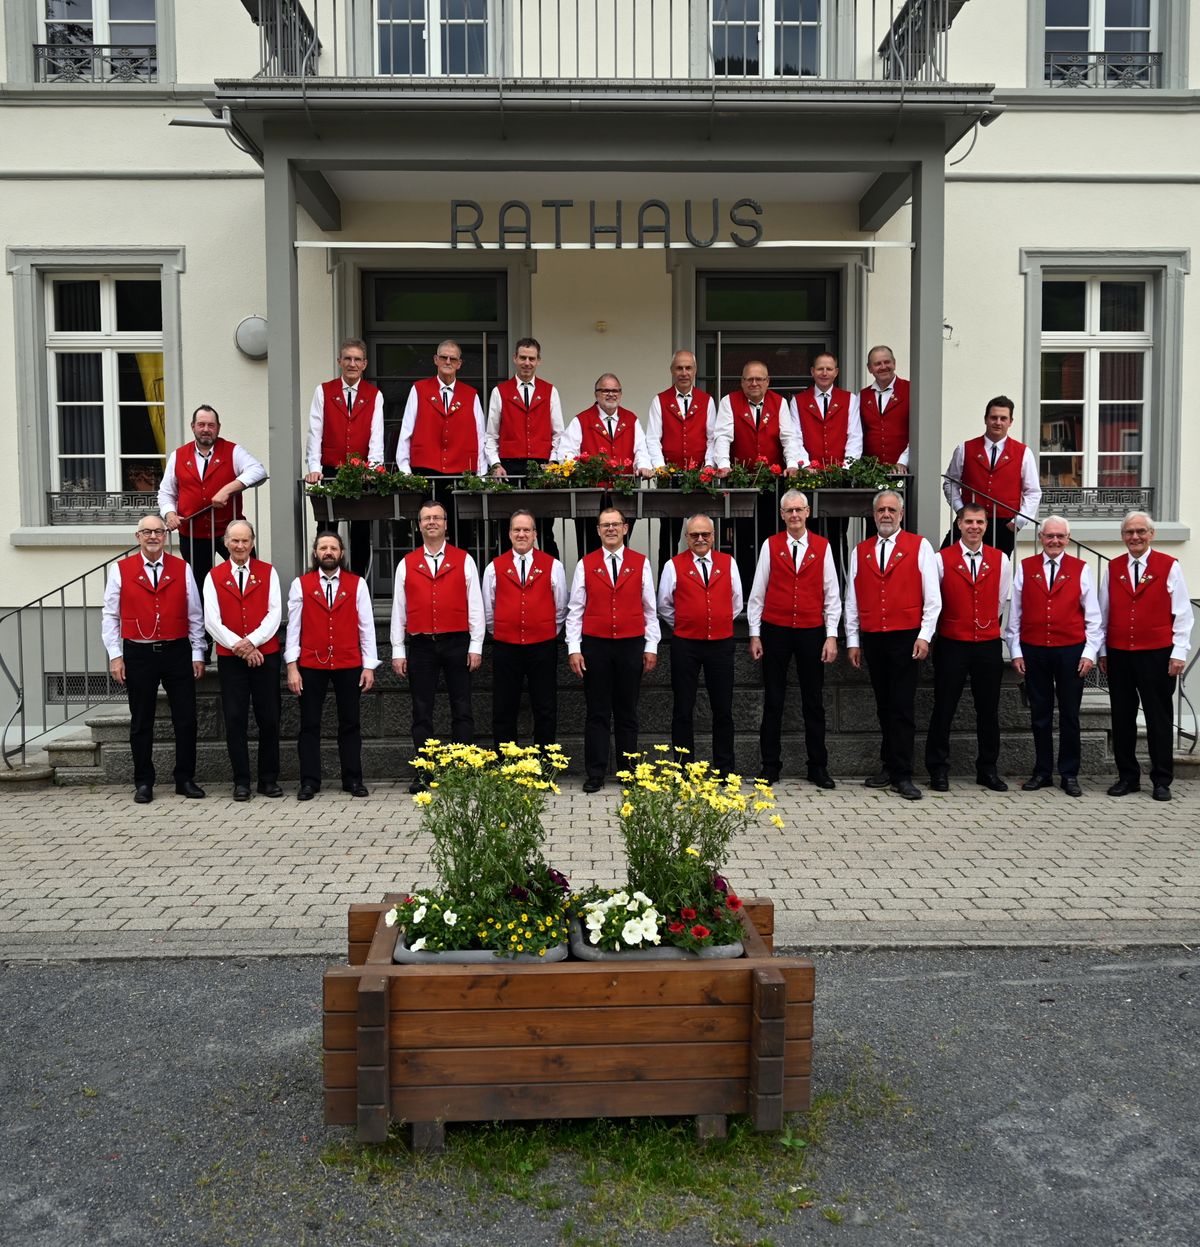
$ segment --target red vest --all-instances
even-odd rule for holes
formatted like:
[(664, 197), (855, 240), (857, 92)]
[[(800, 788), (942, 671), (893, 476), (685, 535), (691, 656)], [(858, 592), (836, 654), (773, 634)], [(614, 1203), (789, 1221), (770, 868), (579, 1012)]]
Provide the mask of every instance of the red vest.
[[(239, 591), (236, 568), (231, 559), (209, 573), (217, 598), (221, 623), (238, 637), (245, 637), (261, 625), (269, 608), (271, 566), (252, 557), (248, 562), (245, 595)], [(281, 648), (276, 634), (269, 638), (258, 647), (263, 654), (275, 653)], [(230, 656), (232, 651), (218, 643), (216, 649), (219, 655)]]
[(235, 493), (226, 504), (215, 511), (206, 510), (211, 504), (213, 495), (236, 478), (233, 462), (234, 444), (219, 436), (215, 441), (204, 477), (200, 477), (196, 462), (197, 454), (195, 441), (175, 451), (175, 471), (178, 488), (177, 511), (180, 516), (196, 515), (195, 520), (181, 522), (180, 531), (185, 536), (211, 538), (215, 527), (218, 534), (223, 532), (226, 525), (243, 514), (240, 493)]
[(606, 455), (611, 462), (632, 471), (634, 463), (637, 416), (627, 409), (619, 406), (615, 415), (615, 435), (610, 440), (606, 418), (602, 417), (597, 407), (593, 406), (578, 414), (576, 418), (580, 423), (581, 434), (580, 453)]
[(360, 380), (356, 392), (353, 413), (348, 412), (345, 401), (345, 385), (341, 377), (323, 383), (323, 415), (321, 461), (324, 466), (341, 467), (350, 457), (368, 458), (372, 419), (379, 388), (364, 380)]
[[(1020, 508), (1021, 494), (1021, 470), (1026, 446), (1010, 437), (1006, 441), (1003, 452), (998, 455), (994, 471), (990, 466), (990, 448), (984, 449), (985, 438), (981, 436), (964, 442), (964, 456), (961, 497), (963, 503), (976, 502), (987, 509), (989, 518), (995, 513), (1002, 519), (1011, 519)], [(997, 507), (983, 493), (999, 500)], [(978, 497), (975, 491), (982, 491)]]
[(1107, 649), (1137, 651), (1170, 648), (1174, 645), (1174, 614), (1167, 586), (1168, 577), (1176, 559), (1152, 549), (1135, 590), (1132, 584), (1127, 558), (1123, 557), (1109, 564), (1108, 596)]
[(1051, 646), (1066, 646), (1084, 643), (1086, 639), (1085, 623), (1081, 597), (1081, 577), (1085, 564), (1076, 557), (1064, 554), (1060, 558), (1053, 589), (1048, 591), (1043, 568), (1043, 556), (1039, 554), (1022, 560), (1022, 580), (1020, 640), (1022, 645)]
[(707, 419), (711, 402), (709, 395), (696, 389), (691, 390), (687, 420), (681, 416), (676, 388), (671, 387), (658, 395), (662, 429), (661, 444), (663, 457), (666, 463), (687, 468), (699, 468), (705, 463), (708, 448), (707, 433)]
[(999, 597), (1001, 560), (1005, 556), (998, 550), (986, 545), (981, 545), (981, 556), (977, 561), (977, 577), (972, 581), (969, 562), (963, 557), (961, 543), (957, 542), (937, 552), (945, 571), (941, 580), (942, 606), (937, 628), (939, 635), (958, 641), (977, 642), (995, 640), (1000, 637), (1000, 606)]
[(334, 669), (354, 668), (362, 666), (357, 601), (357, 590), (360, 577), (345, 570), (340, 571), (339, 585), (332, 610), (328, 606), (321, 575), (315, 569), (300, 577), (302, 593), (300, 649), (298, 664), (302, 667), (324, 667)]
[(822, 627), (824, 623), (824, 566), (828, 540), (810, 531), (807, 535), (808, 547), (798, 570), (793, 567), (789, 534), (784, 530), (768, 538), (769, 569), (763, 608), (762, 621), (783, 627), (804, 628)]
[(719, 640), (733, 635), (733, 609), (732, 576), (736, 573), (730, 555), (718, 552), (712, 554), (707, 588), (690, 552), (684, 552), (673, 557), (676, 581), (674, 596), (675, 617), (674, 634), (682, 638), (701, 640)]
[(423, 468), (446, 474), (477, 472), (479, 461), (478, 431), (475, 414), (477, 392), (470, 386), (460, 381), (454, 385), (449, 413), (443, 408), (441, 380), (435, 376), (417, 381), (413, 388), (417, 396), (415, 419), (409, 451), (409, 463), (415, 472)]
[[(734, 429), (730, 452), (731, 461), (751, 467), (762, 457), (769, 463), (785, 467), (780, 424), (781, 414), (787, 411), (782, 395), (770, 390), (765, 393), (760, 423), (756, 431), (750, 405), (744, 393), (739, 390), (729, 394)], [(790, 419), (790, 413), (782, 417)]]
[(521, 397), (520, 383), (514, 378), (509, 378), (495, 387), (501, 398), (498, 451), (501, 458), (548, 460), (552, 450), (551, 397), (552, 386), (536, 377), (533, 383), (530, 404), (527, 409)]
[(828, 416), (823, 420), (815, 386), (796, 396), (796, 404), (802, 439), (810, 462), (814, 462), (823, 467), (841, 465), (845, 462), (849, 428), (849, 412), (851, 396), (849, 392), (835, 387), (830, 390)]
[(436, 579), (426, 564), (423, 546), (405, 556), (405, 572), (406, 632), (440, 634), (469, 631), (467, 588), (465, 572), (467, 553), (447, 543), (443, 548)]
[(163, 553), (157, 589), (153, 587), (151, 578), (146, 571), (142, 556), (140, 552), (118, 562), (121, 580), (120, 609), (122, 638), (133, 641), (167, 641), (188, 637), (188, 612), (186, 574), (187, 565), (178, 557)]
[(495, 577), (495, 597), (492, 629), (495, 640), (512, 644), (534, 644), (554, 639), (559, 631), (552, 582), (553, 557), (540, 550), (532, 550), (532, 563), (527, 563), (526, 583), (521, 585), (513, 554), (506, 553), (493, 562)]
[(645, 633), (645, 618), (642, 605), (642, 587), (645, 556), (626, 547), (623, 555), (618, 583), (613, 586), (607, 552), (602, 547), (585, 556), (582, 561), (584, 568), (585, 604), (582, 628), (582, 635), (608, 639), (643, 637)]
[(863, 456), (873, 456), (886, 464), (896, 464), (909, 444), (910, 396), (910, 383), (898, 377), (894, 380), (892, 394), (883, 413), (879, 411), (876, 391), (870, 386), (860, 392), (860, 416), (863, 432)]
[(923, 585), (919, 564), (920, 535), (899, 529), (892, 539), (896, 543), (888, 556), (886, 569), (881, 573), (876, 560), (876, 537), (867, 538), (857, 546), (857, 564), (854, 582), (861, 632), (886, 632), (920, 628), (924, 604)]

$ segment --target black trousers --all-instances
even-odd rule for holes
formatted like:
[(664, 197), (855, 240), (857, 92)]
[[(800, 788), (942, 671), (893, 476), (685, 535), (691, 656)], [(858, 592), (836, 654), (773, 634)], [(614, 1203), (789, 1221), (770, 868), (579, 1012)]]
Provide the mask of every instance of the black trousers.
[(781, 735), (789, 668), (794, 660), (800, 690), (808, 769), (827, 769), (826, 722), (823, 698), (824, 672), (821, 656), (826, 634), (824, 627), (792, 628), (762, 622), (760, 639), (763, 651), (761, 666), (764, 695), (760, 734), (760, 749), (763, 774), (781, 771)]
[[(538, 548), (556, 558), (561, 558), (554, 532), (554, 520), (550, 517), (535, 518)], [(510, 476), (527, 476), (529, 460), (521, 459), (501, 458), (501, 465)], [(498, 550), (502, 554), (512, 548), (506, 527), (501, 526)], [(535, 460), (544, 465), (549, 460)]]
[(625, 766), (625, 754), (637, 752), (639, 724), (638, 710), (645, 644), (645, 637), (613, 639), (585, 636), (581, 637), (581, 652), (585, 661), (584, 686), (586, 713), (584, 744), (584, 762), (588, 778), (602, 779), (609, 768), (610, 729), (615, 737), (618, 770)]
[(671, 736), (674, 749), (687, 751), (683, 762), (696, 760), (694, 713), (700, 677), (703, 673), (712, 718), (712, 764), (718, 770), (726, 774), (736, 770), (734, 743), (735, 735), (733, 712), (734, 666), (734, 639), (704, 640), (675, 636), (671, 639), (671, 677), (673, 700)]
[(977, 754), (975, 763), (977, 776), (997, 770), (1000, 742), (999, 711), (1000, 690), (1004, 667), (1001, 640), (965, 641), (940, 636), (933, 642), (934, 702), (926, 739), (925, 760), (930, 776), (948, 774), (951, 726), (966, 683), (970, 682), (976, 717)]
[[(360, 576), (366, 576), (369, 569), (371, 557), (371, 532), (372, 522), (368, 520), (353, 520), (348, 522), (348, 558), (350, 570)], [(318, 535), (325, 532), (338, 533), (338, 522), (328, 520), (325, 498), (312, 498), (311, 502)], [(327, 464), (322, 464), (322, 475), (327, 479), (336, 475), (337, 468)]]
[(558, 640), (554, 638), (533, 645), (494, 641), (492, 648), (493, 679), (492, 722), (493, 743), (498, 747), (503, 742), (517, 740), (519, 710), (524, 688), (527, 684), (533, 719), (533, 741), (541, 747), (557, 741), (557, 690)]
[(451, 740), (462, 743), (472, 743), (475, 734), (471, 695), (471, 678), (467, 663), (469, 632), (456, 632), (433, 635), (407, 634), (405, 640), (412, 709), (412, 737), (415, 750), (419, 750), (433, 734), (433, 717), (439, 674), (444, 675), (451, 716)]
[(1045, 646), (1023, 645), (1022, 650), (1026, 668), (1026, 687), (1030, 705), (1031, 725), (1035, 748), (1034, 774), (1051, 777), (1054, 769), (1053, 726), (1055, 700), (1058, 706), (1059, 724), (1058, 770), (1061, 777), (1077, 777), (1081, 761), (1080, 712), (1084, 681), (1077, 671), (1085, 643), (1067, 646)]
[(227, 549), (222, 539), (210, 536), (202, 537), (189, 537), (180, 532), (178, 536), (179, 542), (180, 556), (192, 569), (198, 592), (202, 593), (204, 582), (216, 561), (228, 559)]
[(168, 698), (175, 746), (174, 778), (177, 783), (194, 779), (196, 766), (197, 716), (191, 645), (187, 637), (174, 640), (154, 643), (125, 642), (123, 648), (126, 676), (126, 691), (131, 715), (130, 744), (133, 761), (135, 786), (154, 785), (156, 776), (152, 753), (158, 688), (160, 683)]
[(218, 655), (217, 662), (226, 742), (235, 786), (249, 786), (251, 777), (248, 736), (249, 712), (252, 703), (258, 731), (258, 781), (259, 785), (277, 782), (280, 768), (281, 655), (277, 652), (265, 655), (262, 666), (250, 667), (245, 660), (233, 655)]
[(1168, 674), (1171, 647), (1143, 651), (1107, 650), (1107, 680), (1110, 698), (1113, 750), (1119, 777), (1131, 783), (1140, 783), (1141, 768), (1136, 756), (1137, 726), (1136, 718), (1140, 702), (1145, 717), (1151, 783), (1169, 787), (1173, 778), (1173, 701), (1177, 678)]
[(866, 662), (875, 700), (881, 735), (880, 755), (882, 766), (894, 783), (912, 779), (915, 732), (915, 698), (921, 664), (911, 656), (920, 629), (905, 629), (888, 632), (863, 632), (860, 638), (862, 654)]
[(322, 712), (328, 686), (333, 684), (338, 722), (337, 738), (342, 785), (349, 786), (362, 781), (362, 743), (360, 719), (361, 692), (359, 686), (362, 671), (361, 667), (335, 669), (303, 666), (298, 668), (303, 685), (300, 697), (300, 726), (298, 744), (301, 783), (320, 790), (322, 771), (320, 749)]

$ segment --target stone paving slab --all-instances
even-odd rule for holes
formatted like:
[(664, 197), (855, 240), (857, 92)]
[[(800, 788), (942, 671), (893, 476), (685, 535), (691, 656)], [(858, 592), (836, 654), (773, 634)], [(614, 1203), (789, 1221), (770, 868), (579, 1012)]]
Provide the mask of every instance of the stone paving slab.
[[(778, 945), (797, 948), (861, 947), (1182, 944), (1200, 943), (1200, 779), (1187, 772), (1170, 803), (1152, 803), (1147, 793), (1119, 800), (1103, 795), (1108, 780), (1084, 781), (1085, 797), (1073, 801), (1057, 789), (992, 795), (962, 780), (916, 804), (848, 781), (829, 793), (786, 779), (776, 790), (785, 829), (763, 826), (737, 841), (727, 871), (737, 890), (775, 899)], [(127, 787), (5, 791), (0, 799), (0, 958), (9, 960), (343, 953), (346, 906), (431, 881), (416, 811), (404, 785), (384, 783), (362, 801), (328, 790), (306, 805), (287, 797), (240, 804), (214, 792), (203, 802), (175, 797), (166, 786), (149, 806), (134, 805)], [(549, 805), (549, 859), (566, 868), (577, 886), (618, 881), (624, 876), (615, 784), (590, 797), (572, 781)]]

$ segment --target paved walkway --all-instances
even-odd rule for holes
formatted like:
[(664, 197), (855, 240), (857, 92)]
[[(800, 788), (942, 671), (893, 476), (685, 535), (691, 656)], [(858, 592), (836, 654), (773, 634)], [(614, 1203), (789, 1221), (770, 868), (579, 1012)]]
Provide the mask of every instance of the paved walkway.
[[(1117, 801), (1103, 795), (1108, 779), (1087, 778), (1084, 798), (1072, 801), (1057, 789), (994, 795), (959, 779), (950, 793), (910, 804), (847, 780), (832, 794), (789, 780), (777, 789), (785, 830), (765, 826), (738, 842), (727, 872), (738, 891), (775, 898), (778, 944), (794, 947), (929, 945), (1200, 943), (1200, 777), (1189, 767), (1169, 804), (1152, 802), (1146, 792)], [(327, 791), (308, 804), (259, 798), (238, 806), (222, 794), (201, 802), (175, 797), (165, 785), (151, 806), (133, 805), (128, 789), (58, 789), (0, 794), (0, 959), (225, 955), (297, 952), (343, 954), (346, 906), (429, 881), (422, 842), (412, 838), (419, 819), (404, 786), (376, 784), (366, 801)], [(549, 857), (579, 884), (619, 881), (624, 873), (613, 784), (588, 797), (574, 780), (551, 805)]]

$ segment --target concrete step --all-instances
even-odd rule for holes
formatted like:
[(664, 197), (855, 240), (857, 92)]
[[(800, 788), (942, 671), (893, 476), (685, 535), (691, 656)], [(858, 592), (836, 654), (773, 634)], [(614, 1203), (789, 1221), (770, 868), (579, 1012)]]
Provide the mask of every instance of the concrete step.
[(90, 731), (86, 728), (78, 732), (54, 740), (48, 743), (46, 752), (50, 765), (56, 769), (67, 768), (92, 767), (98, 765), (100, 744)]
[(108, 784), (110, 780), (102, 764), (92, 766), (56, 766), (54, 777), (55, 787), (89, 787)]

